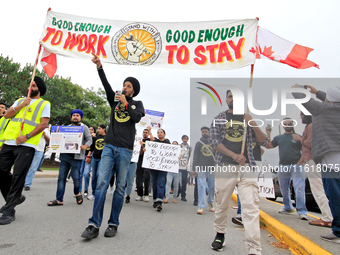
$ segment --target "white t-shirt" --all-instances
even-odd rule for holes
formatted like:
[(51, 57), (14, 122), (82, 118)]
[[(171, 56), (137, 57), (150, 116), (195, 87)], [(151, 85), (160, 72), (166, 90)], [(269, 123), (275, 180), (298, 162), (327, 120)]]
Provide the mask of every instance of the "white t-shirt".
[[(50, 104), (46, 104), (42, 112), (41, 117), (41, 118), (45, 117), (50, 118)], [(16, 141), (17, 140), (7, 140), (4, 142), (6, 145), (17, 146)], [(25, 142), (19, 145), (35, 148), (34, 149), (38, 146), (32, 145), (34, 144), (29, 144)], [(18, 100), (16, 100), (14, 104), (10, 107), (16, 107), (18, 104)], [(34, 103), (34, 102), (39, 99), (32, 99), (30, 105)]]
[[(36, 151), (44, 151), (46, 145), (46, 141), (44, 137), (44, 135), (42, 135), (38, 145), (36, 149)], [(44, 132), (46, 135), (47, 136), (50, 138), (50, 135), (49, 128), (45, 128)]]

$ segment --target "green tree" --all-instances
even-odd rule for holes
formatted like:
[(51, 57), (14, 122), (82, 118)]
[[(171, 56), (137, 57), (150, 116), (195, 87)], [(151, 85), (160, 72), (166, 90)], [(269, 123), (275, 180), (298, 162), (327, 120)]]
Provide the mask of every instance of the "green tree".
[(0, 55), (0, 95), (1, 101), (8, 105), (13, 104), (15, 100), (26, 95), (27, 95), (27, 90), (30, 80), (31, 73), (32, 69), (27, 64), (22, 70), (19, 63), (14, 63), (12, 59), (6, 58)]
[[(84, 89), (80, 86), (71, 82), (71, 78), (64, 78), (56, 75), (50, 79), (45, 73), (46, 72), (37, 70), (36, 75), (41, 77), (45, 82), (47, 87), (47, 91), (43, 98), (51, 102), (51, 113), (50, 124), (55, 125), (66, 125), (70, 124), (70, 114), (72, 110), (77, 108), (82, 110), (84, 113), (84, 117), (81, 121), (87, 125), (96, 125), (103, 124), (108, 125), (110, 120), (110, 108), (107, 102), (105, 93), (101, 88), (97, 93), (93, 88), (89, 89)], [(0, 58), (0, 100), (10, 106), (16, 99), (27, 96), (27, 91), (33, 70), (33, 66), (27, 64), (24, 68), (20, 69), (20, 64), (14, 63), (12, 59), (6, 58), (1, 55)]]

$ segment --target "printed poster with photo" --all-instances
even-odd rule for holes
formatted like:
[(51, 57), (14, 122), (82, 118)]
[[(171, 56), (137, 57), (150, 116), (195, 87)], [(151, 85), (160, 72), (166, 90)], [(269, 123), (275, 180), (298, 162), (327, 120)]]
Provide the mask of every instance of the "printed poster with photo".
[(81, 150), (80, 147), (82, 144), (83, 130), (83, 126), (52, 126), (51, 131), (50, 146), (50, 150), (48, 150), (52, 153), (70, 153), (79, 154)]
[(139, 121), (138, 125), (143, 127), (146, 128), (149, 126), (153, 129), (156, 129), (163, 128), (163, 126), (164, 112), (162, 112), (151, 110), (145, 110), (145, 116), (141, 118), (140, 123)]

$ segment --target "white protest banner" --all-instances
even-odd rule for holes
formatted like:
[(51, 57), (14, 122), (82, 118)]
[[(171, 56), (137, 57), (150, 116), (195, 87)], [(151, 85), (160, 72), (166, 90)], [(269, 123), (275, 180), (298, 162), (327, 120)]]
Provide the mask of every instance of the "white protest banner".
[(239, 68), (255, 63), (257, 19), (240, 19), (198, 22), (150, 22), (110, 20), (78, 16), (50, 11), (48, 11), (40, 41), (43, 47), (52, 53), (69, 57), (80, 58), (92, 58), (91, 52), (100, 57), (103, 62), (126, 65), (147, 66), (166, 68), (175, 68), (205, 70), (222, 70)]
[[(267, 163), (259, 161), (256, 161), (255, 175), (257, 179), (259, 187), (259, 191), (260, 197), (269, 198), (275, 198), (275, 192), (273, 184), (272, 173), (271, 173), (269, 165)], [(238, 194), (237, 188), (236, 186), (233, 193)]]
[(139, 157), (140, 153), (141, 146), (140, 141), (142, 141), (142, 137), (138, 136), (135, 136), (135, 138), (133, 150), (133, 154), (131, 160), (131, 162), (138, 162)]
[(163, 128), (163, 126), (164, 112), (155, 111), (153, 110), (149, 110), (145, 109), (145, 116), (143, 117), (142, 118), (138, 124), (143, 127), (145, 127), (145, 128), (149, 126), (154, 129), (158, 129)]
[(174, 145), (156, 142), (146, 141), (146, 146), (145, 144), (146, 151), (144, 152), (143, 161), (142, 167), (155, 170), (167, 171), (168, 172), (178, 173), (179, 169), (179, 159), (178, 159), (180, 152), (180, 145)]

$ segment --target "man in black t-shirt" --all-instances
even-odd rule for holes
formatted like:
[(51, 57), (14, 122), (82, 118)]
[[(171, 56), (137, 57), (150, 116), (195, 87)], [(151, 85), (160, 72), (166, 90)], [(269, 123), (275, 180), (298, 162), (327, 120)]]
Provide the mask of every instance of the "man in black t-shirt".
[[(150, 169), (144, 168), (142, 167), (144, 152), (145, 145), (146, 141), (150, 141), (154, 139), (151, 132), (150, 133), (151, 127), (147, 127), (149, 128), (143, 130), (143, 141), (142, 139), (143, 144), (141, 147), (140, 153), (137, 165), (136, 176), (137, 195), (136, 201), (142, 201), (149, 202), (149, 193), (150, 177), (151, 179), (150, 173)], [(149, 135), (151, 136), (149, 139)], [(144, 187), (143, 186), (144, 183)], [(144, 192), (143, 191), (144, 188)]]
[(90, 148), (90, 152), (88, 154), (85, 162), (91, 164), (92, 172), (92, 180), (91, 185), (92, 183), (92, 195), (91, 195), (86, 199), (90, 200), (94, 200), (95, 198), (95, 192), (97, 184), (98, 170), (100, 166), (101, 155), (105, 144), (104, 139), (105, 141), (106, 131), (106, 127), (104, 124), (100, 124), (97, 129), (98, 133), (93, 139), (93, 142)]
[[(242, 207), (242, 217), (245, 229), (245, 240), (248, 250), (248, 254), (261, 254), (261, 244), (259, 220), (259, 189), (256, 177), (251, 168), (256, 165), (255, 161), (258, 153), (253, 148), (253, 143), (257, 143), (265, 146), (268, 142), (266, 136), (260, 129), (257, 124), (249, 114), (237, 115), (233, 115), (233, 94), (229, 89), (226, 94), (227, 98), (228, 110), (222, 112), (214, 118), (210, 128), (210, 134), (209, 141), (211, 146), (215, 151), (215, 199), (216, 205), (214, 227), (217, 234), (211, 246), (212, 250), (221, 251), (225, 243), (225, 233), (227, 233), (227, 224), (230, 200), (235, 187), (237, 185)], [(244, 135), (246, 137), (244, 155), (242, 153), (242, 143)], [(259, 149), (259, 156), (261, 152)], [(248, 124), (247, 128), (244, 127)]]
[(92, 61), (96, 64), (99, 76), (104, 87), (111, 110), (110, 122), (108, 131), (105, 137), (105, 145), (103, 150), (98, 173), (96, 190), (92, 216), (89, 220), (89, 224), (81, 236), (87, 239), (91, 239), (98, 236), (100, 227), (102, 222), (104, 203), (111, 176), (114, 174), (116, 175), (116, 188), (113, 195), (112, 202), (111, 212), (108, 224), (109, 225), (104, 234), (105, 237), (112, 237), (116, 235), (119, 222), (119, 216), (123, 205), (125, 193), (125, 187), (128, 168), (133, 154), (133, 146), (135, 138), (135, 124), (139, 122), (144, 115), (144, 109), (142, 101), (136, 101), (132, 98), (137, 96), (140, 90), (140, 86), (139, 82), (136, 78), (130, 77), (124, 79), (122, 93), (115, 93), (112, 89), (106, 78), (101, 62), (98, 56), (93, 55)]

